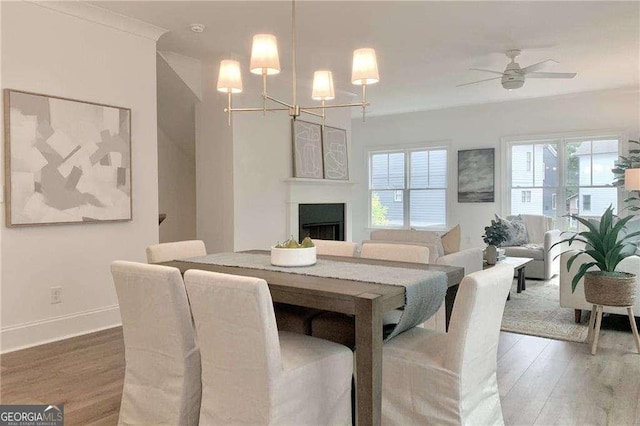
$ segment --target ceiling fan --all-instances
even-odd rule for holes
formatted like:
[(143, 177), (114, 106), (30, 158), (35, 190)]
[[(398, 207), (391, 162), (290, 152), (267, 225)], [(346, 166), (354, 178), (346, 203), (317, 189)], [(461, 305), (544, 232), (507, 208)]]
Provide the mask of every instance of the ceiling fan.
[(469, 68), (472, 70), (498, 74), (501, 76), (467, 83), (460, 84), (455, 87), (465, 86), (493, 80), (501, 79), (502, 86), (507, 90), (511, 90), (521, 88), (524, 84), (526, 78), (563, 78), (567, 79), (576, 77), (576, 73), (535, 72), (543, 67), (549, 62), (559, 63), (556, 60), (548, 59), (543, 61), (523, 68), (515, 61), (516, 57), (520, 55), (521, 50), (515, 49), (506, 51), (506, 56), (512, 60), (508, 63), (504, 72), (474, 68)]

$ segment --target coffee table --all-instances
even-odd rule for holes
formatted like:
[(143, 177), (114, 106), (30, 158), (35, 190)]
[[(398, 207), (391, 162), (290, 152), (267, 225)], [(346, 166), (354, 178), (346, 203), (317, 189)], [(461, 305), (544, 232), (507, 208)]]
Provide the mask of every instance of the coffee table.
[[(520, 293), (526, 289), (525, 273), (524, 273), (526, 265), (533, 261), (533, 258), (517, 257), (507, 257), (497, 263), (498, 264), (507, 264), (513, 266), (515, 271), (517, 272), (517, 293)], [(494, 265), (485, 264), (483, 265), (483, 269), (487, 269), (493, 267)]]

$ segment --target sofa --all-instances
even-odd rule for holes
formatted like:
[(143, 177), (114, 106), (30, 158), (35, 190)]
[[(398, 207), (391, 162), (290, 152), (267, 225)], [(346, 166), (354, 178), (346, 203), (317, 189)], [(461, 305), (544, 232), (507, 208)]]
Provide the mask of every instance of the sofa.
[[(561, 251), (560, 245), (551, 248), (556, 242), (560, 241), (561, 230), (553, 229), (553, 222), (552, 218), (541, 215), (531, 215), (523, 214), (519, 216), (523, 218), (527, 231), (528, 243), (520, 246), (502, 246), (505, 250), (506, 256), (513, 257), (520, 257), (533, 258), (532, 262), (526, 265), (525, 272), (525, 277), (530, 278), (547, 280), (558, 274), (559, 270), (559, 260), (557, 257)], [(511, 220), (515, 217), (510, 215), (507, 219)]]
[[(429, 248), (429, 263), (436, 264), (465, 267), (465, 275), (482, 270), (483, 262), (482, 248), (474, 248), (463, 250), (456, 250), (456, 244), (445, 244), (449, 248), (445, 252), (445, 245), (442, 240), (444, 233), (432, 231), (414, 230), (386, 229), (382, 230), (375, 230), (371, 232), (369, 240), (363, 241), (363, 244), (378, 243), (403, 244), (424, 246)], [(459, 229), (457, 245), (459, 248)]]
[[(560, 301), (560, 306), (566, 308), (574, 309), (576, 322), (580, 322), (582, 310), (592, 311), (592, 305), (586, 301), (584, 293), (584, 278), (578, 282), (575, 292), (572, 292), (571, 284), (574, 276), (582, 264), (592, 261), (591, 257), (585, 254), (578, 256), (572, 265), (570, 270), (567, 272), (567, 263), (570, 257), (578, 252), (575, 250), (568, 250), (560, 255), (560, 281), (559, 285)], [(640, 276), (640, 256), (632, 256), (622, 260), (616, 269), (617, 271), (632, 273)], [(603, 306), (603, 312), (616, 314), (627, 315), (626, 308), (607, 307)], [(640, 297), (637, 297), (633, 309), (636, 316), (640, 315)], [(640, 280), (636, 279), (638, 290), (640, 293)], [(598, 268), (591, 268), (595, 270)]]

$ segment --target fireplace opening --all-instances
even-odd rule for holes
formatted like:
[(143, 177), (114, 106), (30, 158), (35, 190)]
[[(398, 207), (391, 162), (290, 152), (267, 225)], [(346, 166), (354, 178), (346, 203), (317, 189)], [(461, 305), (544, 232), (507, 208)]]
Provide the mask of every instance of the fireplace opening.
[(344, 213), (345, 205), (338, 203), (333, 204), (299, 204), (299, 239), (301, 240), (308, 236), (314, 239), (345, 241)]

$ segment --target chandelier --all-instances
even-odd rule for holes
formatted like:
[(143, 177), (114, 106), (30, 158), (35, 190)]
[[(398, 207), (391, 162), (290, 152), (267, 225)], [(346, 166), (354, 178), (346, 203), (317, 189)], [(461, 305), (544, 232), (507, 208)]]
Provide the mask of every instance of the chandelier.
[(267, 76), (278, 74), (280, 67), (276, 35), (268, 34), (257, 34), (253, 36), (250, 66), (250, 73), (262, 76), (262, 107), (234, 108), (232, 104), (232, 95), (241, 93), (243, 89), (241, 72), (239, 61), (229, 59), (221, 60), (220, 65), (217, 86), (217, 90), (227, 94), (227, 106), (224, 110), (227, 115), (228, 125), (231, 126), (232, 112), (261, 112), (265, 114), (272, 111), (287, 111), (290, 116), (295, 119), (303, 113), (321, 118), (324, 125), (326, 108), (343, 108), (358, 107), (362, 109), (362, 119), (365, 120), (366, 108), (369, 104), (366, 99), (366, 92), (367, 86), (379, 82), (379, 76), (375, 50), (371, 48), (364, 48), (356, 49), (353, 54), (352, 74), (351, 78), (352, 84), (361, 86), (362, 95), (359, 103), (326, 104), (335, 98), (335, 93), (332, 73), (328, 70), (315, 71), (313, 81), (311, 99), (317, 101), (321, 101), (319, 105), (302, 106), (297, 103), (296, 58), (296, 4), (292, 0), (292, 102), (290, 103), (274, 98), (267, 93)]

